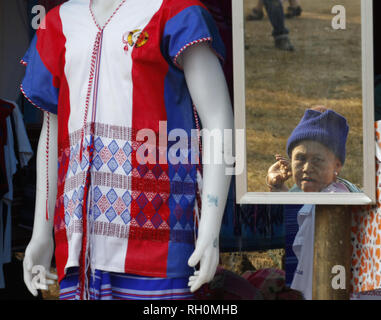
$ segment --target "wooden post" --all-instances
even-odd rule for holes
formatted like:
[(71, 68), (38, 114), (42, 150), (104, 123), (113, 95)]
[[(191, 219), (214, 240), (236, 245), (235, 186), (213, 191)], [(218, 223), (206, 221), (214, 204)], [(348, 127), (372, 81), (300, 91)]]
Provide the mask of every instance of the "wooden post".
[[(351, 240), (350, 236), (351, 220), (351, 214), (350, 207), (337, 205), (335, 206), (325, 206), (317, 205), (315, 215), (315, 228), (313, 278), (312, 298), (318, 300), (348, 300), (350, 296), (351, 260)], [(332, 279), (338, 274), (332, 273), (333, 266), (342, 266), (341, 270), (345, 270), (345, 289), (335, 289), (332, 285)]]

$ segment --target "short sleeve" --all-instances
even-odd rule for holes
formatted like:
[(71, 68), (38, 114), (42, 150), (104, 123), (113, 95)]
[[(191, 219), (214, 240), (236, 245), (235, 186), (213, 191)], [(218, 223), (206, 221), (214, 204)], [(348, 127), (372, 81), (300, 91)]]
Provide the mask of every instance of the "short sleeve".
[(168, 19), (165, 25), (163, 37), (163, 54), (177, 66), (181, 69), (177, 61), (182, 52), (190, 46), (204, 42), (209, 43), (210, 47), (222, 62), (225, 57), (225, 47), (220, 35), (216, 24), (212, 16), (207, 9), (200, 5), (192, 5), (187, 7)]
[(35, 35), (25, 55), (21, 61), (22, 64), (26, 66), (26, 72), (20, 88), (22, 92), (28, 101), (38, 108), (51, 113), (57, 114), (58, 94), (58, 88), (55, 87), (53, 83), (53, 76), (44, 64), (41, 58), (41, 56), (37, 48), (37, 35)]

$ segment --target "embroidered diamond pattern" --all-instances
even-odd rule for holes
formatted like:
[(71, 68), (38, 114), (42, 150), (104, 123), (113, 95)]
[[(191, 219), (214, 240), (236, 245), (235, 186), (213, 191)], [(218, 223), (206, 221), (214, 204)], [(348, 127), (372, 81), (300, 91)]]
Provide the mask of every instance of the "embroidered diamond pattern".
[(121, 166), (126, 162), (127, 158), (127, 157), (123, 151), (122, 149), (119, 149), (117, 153), (116, 153), (114, 157), (117, 161), (119, 165), (120, 166)]
[(158, 164), (157, 164), (151, 169), (153, 170), (151, 170), (156, 179), (158, 179), (162, 173), (163, 171), (160, 165)]
[(103, 165), (103, 163), (99, 155), (96, 155), (96, 156), (93, 161), (93, 164), (97, 171), (99, 171), (99, 170)]
[(82, 217), (82, 204), (79, 204), (76, 208), (74, 214), (75, 212), (75, 214), (80, 220)]
[(101, 138), (98, 137), (95, 141), (94, 144), (95, 148), (98, 153), (101, 151), (104, 146), (103, 142), (102, 142)]
[(71, 218), (70, 219), (70, 215), (67, 211), (65, 214), (65, 224), (68, 226), (70, 222)]
[(75, 157), (78, 156), (79, 156), (79, 152), (78, 152), (80, 147), (79, 146), (78, 144), (77, 144), (74, 149), (73, 153)]
[(74, 202), (77, 202), (78, 198), (78, 194), (76, 190), (75, 190), (73, 194), (72, 199)]
[(145, 176), (148, 171), (148, 170), (147, 166), (143, 165), (139, 165), (137, 168), (138, 171), (140, 176), (143, 177)]
[(73, 201), (71, 200), (70, 200), (67, 207), (68, 212), (72, 215), (73, 215), (75, 207), (75, 205)]
[(185, 209), (186, 208), (189, 206), (189, 203), (186, 197), (183, 196), (180, 201), (180, 203), (181, 207)]
[(114, 207), (110, 207), (106, 212), (105, 214), (108, 220), (111, 222), (114, 220), (117, 215), (114, 209), (112, 208)]
[(159, 194), (161, 197), (164, 203), (168, 200), (169, 196), (169, 193), (165, 192), (161, 192), (163, 193), (159, 193)]
[(96, 186), (93, 191), (94, 198), (95, 202), (98, 202), (101, 197), (102, 197), (102, 193), (98, 186)]
[(98, 202), (98, 206), (100, 209), (103, 214), (110, 206), (109, 202), (106, 197), (104, 194)]
[(182, 181), (183, 180), (184, 180), (187, 174), (187, 170), (186, 170), (184, 165), (180, 165), (178, 171), (177, 169), (177, 173)]
[(97, 205), (93, 205), (95, 206), (93, 207), (92, 212), (94, 220), (96, 220), (101, 214), (101, 212)]
[(160, 214), (157, 213), (150, 219), (152, 223), (156, 229), (162, 224), (163, 220), (160, 215)]
[(131, 190), (131, 195), (134, 201), (135, 200), (137, 199), (137, 198), (141, 193), (142, 192), (138, 191)]
[(71, 170), (73, 173), (74, 174), (75, 174), (78, 168), (78, 164), (76, 160), (73, 160), (71, 166)]
[(124, 170), (127, 176), (128, 175), (129, 175), (132, 169), (131, 162), (130, 164), (129, 160), (126, 160), (122, 167)]
[(116, 193), (112, 188), (107, 194), (107, 198), (110, 203), (113, 204), (116, 200), (118, 197)]
[(182, 190), (179, 190), (179, 186), (176, 187), (178, 188), (173, 187), (172, 190), (177, 190), (175, 191), (177, 192), (173, 191), (174, 193), (172, 194), (173, 198), (176, 202), (176, 203), (180, 203), (179, 202), (182, 196), (182, 193), (180, 191)]
[(80, 166), (83, 171), (84, 169), (88, 164), (89, 162), (86, 156), (84, 155), (83, 154), (82, 160)]
[(163, 202), (162, 198), (158, 193), (152, 201), (152, 204), (154, 207), (157, 212), (161, 206), (162, 206)]
[(135, 219), (138, 223), (140, 226), (141, 227), (146, 223), (147, 219), (143, 212), (139, 212)]
[(171, 211), (173, 211), (176, 206), (176, 202), (172, 194), (169, 198), (168, 202), (168, 206)]
[(175, 217), (176, 215), (177, 220), (181, 220), (180, 219), (183, 213), (183, 210), (181, 206), (180, 205), (176, 205), (174, 212)]
[(64, 207), (67, 208), (69, 201), (69, 199), (66, 194), (64, 197)]
[(142, 142), (132, 141), (131, 146), (133, 150), (136, 150), (141, 146)]
[(117, 214), (119, 215), (126, 209), (126, 205), (125, 205), (123, 200), (120, 198), (118, 198), (113, 206)]
[[(155, 192), (145, 192), (145, 194), (147, 198), (150, 202), (152, 201), (156, 194)], [(154, 183), (153, 180), (152, 183)]]
[(163, 181), (169, 181), (169, 177), (165, 171), (163, 171), (163, 172), (159, 178), (158, 180)]
[(146, 206), (142, 209), (143, 213), (145, 214), (148, 219), (150, 219), (153, 215), (155, 212), (155, 210), (151, 202), (148, 202)]
[(101, 157), (103, 163), (107, 163), (112, 157), (112, 155), (110, 151), (107, 147), (104, 147), (100, 153), (99, 153)]
[(129, 205), (131, 202), (131, 196), (129, 192), (127, 190), (122, 197), (122, 199), (127, 207), (128, 205), (129, 207)]
[(108, 148), (111, 152), (114, 156), (115, 154), (118, 150), (119, 149), (118, 145), (114, 139), (108, 146)]
[(127, 157), (131, 154), (132, 150), (131, 146), (127, 141), (125, 145), (124, 144), (123, 150)]
[(145, 193), (141, 193), (139, 197), (136, 200), (136, 201), (141, 209), (145, 207), (147, 205), (148, 201), (147, 197), (143, 194)]
[(185, 183), (183, 184), (183, 188), (184, 192), (183, 193), (187, 195), (191, 195), (195, 194), (195, 184), (193, 183)]
[(81, 201), (83, 200), (84, 196), (84, 188), (85, 187), (81, 186), (78, 191), (78, 200)]
[(129, 211), (126, 209), (120, 216), (125, 224), (128, 224), (130, 222), (131, 218)]
[(117, 161), (113, 158), (111, 158), (111, 159), (107, 164), (107, 165), (111, 171), (113, 174), (117, 168), (118, 170), (118, 162), (115, 162)]

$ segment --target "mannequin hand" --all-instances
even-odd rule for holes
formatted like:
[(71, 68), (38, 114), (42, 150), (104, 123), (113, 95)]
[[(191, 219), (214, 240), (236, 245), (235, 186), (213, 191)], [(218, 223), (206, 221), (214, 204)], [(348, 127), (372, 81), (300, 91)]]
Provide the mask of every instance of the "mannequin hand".
[(204, 284), (210, 282), (213, 278), (217, 269), (218, 264), (219, 260), (219, 252), (218, 237), (210, 237), (210, 233), (207, 238), (199, 236), (198, 240), (197, 238), (196, 248), (191, 256), (188, 261), (188, 265), (191, 267), (195, 267), (200, 262), (200, 270), (195, 272), (193, 276), (190, 276), (188, 284), (190, 288), (191, 292), (195, 292)]
[[(44, 290), (48, 289), (47, 285), (54, 284), (54, 280), (58, 279), (56, 275), (51, 273), (50, 270), (51, 262), (54, 248), (53, 244), (53, 240), (49, 241), (39, 241), (39, 239), (32, 239), (28, 245), (25, 252), (25, 256), (23, 262), (24, 283), (25, 283), (29, 291), (35, 296), (38, 294), (37, 289)], [(33, 274), (37, 272), (37, 275)]]
[(287, 191), (287, 189), (284, 185), (285, 182), (292, 176), (291, 167), (289, 161), (285, 158), (278, 154), (275, 157), (277, 162), (272, 165), (269, 169), (267, 174), (266, 181), (268, 186), (278, 191)]

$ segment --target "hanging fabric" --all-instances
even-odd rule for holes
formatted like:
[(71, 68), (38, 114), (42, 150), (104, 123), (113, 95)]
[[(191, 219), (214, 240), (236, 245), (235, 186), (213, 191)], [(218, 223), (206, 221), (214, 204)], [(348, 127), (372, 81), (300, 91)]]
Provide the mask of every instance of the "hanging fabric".
[[(21, 167), (25, 167), (33, 155), (33, 152), (29, 142), (23, 122), (21, 113), (17, 104), (7, 100), (0, 99), (0, 114), (2, 133), (2, 137), (6, 136), (5, 142), (0, 146), (4, 156), (0, 161), (4, 164), (6, 181), (7, 185), (7, 193), (3, 194), (0, 200), (0, 289), (5, 287), (3, 271), (3, 264), (11, 262), (11, 214), (13, 195), (13, 186), (12, 179), (17, 170), (17, 164)], [(14, 131), (12, 125), (12, 120), (14, 124)], [(17, 144), (17, 150), (14, 149)]]

